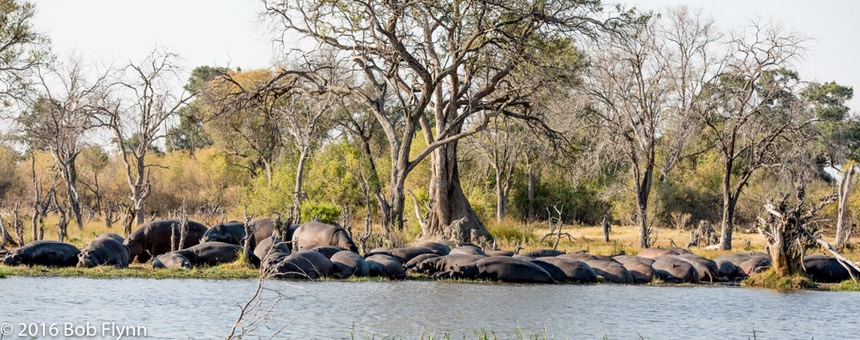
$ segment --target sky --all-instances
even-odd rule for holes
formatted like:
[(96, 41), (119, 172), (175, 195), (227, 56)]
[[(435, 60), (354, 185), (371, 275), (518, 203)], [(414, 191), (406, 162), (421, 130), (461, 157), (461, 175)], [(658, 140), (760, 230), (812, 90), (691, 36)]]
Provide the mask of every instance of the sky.
[[(248, 69), (267, 67), (273, 60), (272, 34), (260, 19), (260, 0), (121, 0), (35, 0), (37, 12), (34, 22), (35, 28), (51, 37), (54, 51), (61, 55), (78, 54), (86, 61), (120, 65), (142, 59), (155, 48), (168, 49), (179, 54), (188, 70), (201, 65), (227, 66)], [(860, 1), (853, 0), (789, 1), (765, 0), (635, 0), (621, 3), (643, 9), (662, 10), (669, 6), (686, 5), (692, 9), (700, 9), (707, 15), (713, 16), (718, 26), (724, 30), (742, 27), (751, 19), (760, 18), (781, 24), (786, 29), (799, 32), (809, 38), (810, 53), (797, 67), (802, 79), (824, 82), (829, 80), (860, 89), (860, 67), (857, 60), (860, 55), (860, 21), (855, 18), (860, 11)], [(860, 110), (860, 97), (849, 103), (855, 112)], [(605, 2), (611, 6), (617, 2)]]

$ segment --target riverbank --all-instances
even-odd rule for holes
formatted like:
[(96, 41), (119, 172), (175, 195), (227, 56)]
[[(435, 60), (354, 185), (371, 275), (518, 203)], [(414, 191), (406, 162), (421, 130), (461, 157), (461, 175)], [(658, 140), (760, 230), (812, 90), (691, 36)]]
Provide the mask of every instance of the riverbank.
[[(41, 266), (28, 267), (24, 266), (7, 266), (0, 264), (0, 279), (8, 277), (66, 277), (100, 279), (122, 279), (129, 278), (152, 279), (193, 279), (212, 280), (259, 279), (259, 271), (238, 262), (219, 266), (194, 268), (190, 270), (154, 269), (146, 264), (133, 264), (126, 268), (103, 267), (89, 268), (52, 268)], [(860, 292), (860, 283), (855, 283), (849, 280), (840, 283), (830, 284), (814, 284), (792, 285), (775, 284), (771, 286), (752, 285), (747, 282), (743, 282), (683, 284), (671, 284), (656, 280), (644, 286), (675, 287), (708, 286), (736, 286), (752, 288), (764, 288), (782, 290), (806, 290)], [(384, 277), (355, 277), (344, 280), (323, 277), (320, 281), (355, 282), (386, 282), (394, 281)], [(492, 281), (453, 279), (446, 279), (439, 281), (455, 283), (497, 283)], [(423, 275), (411, 274), (407, 280), (414, 281), (434, 281), (434, 278)], [(608, 282), (597, 283), (612, 285)]]

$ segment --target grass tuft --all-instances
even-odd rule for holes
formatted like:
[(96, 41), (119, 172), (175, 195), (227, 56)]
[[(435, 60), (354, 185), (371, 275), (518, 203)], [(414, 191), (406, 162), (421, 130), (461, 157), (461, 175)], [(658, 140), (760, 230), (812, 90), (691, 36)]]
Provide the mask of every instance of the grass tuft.
[(741, 283), (742, 286), (756, 287), (777, 289), (784, 290), (807, 289), (817, 289), (818, 285), (813, 282), (810, 278), (802, 274), (797, 274), (787, 277), (778, 277), (772, 268), (760, 273), (755, 273)]

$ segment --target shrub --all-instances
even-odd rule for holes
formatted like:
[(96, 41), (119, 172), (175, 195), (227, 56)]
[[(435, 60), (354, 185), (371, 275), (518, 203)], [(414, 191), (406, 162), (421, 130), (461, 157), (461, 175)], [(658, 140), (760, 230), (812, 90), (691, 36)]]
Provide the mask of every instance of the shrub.
[(341, 208), (334, 204), (327, 202), (308, 202), (303, 204), (301, 210), (301, 215), (303, 216), (303, 220), (308, 220), (315, 219), (321, 222), (330, 224), (338, 222), (341, 212)]

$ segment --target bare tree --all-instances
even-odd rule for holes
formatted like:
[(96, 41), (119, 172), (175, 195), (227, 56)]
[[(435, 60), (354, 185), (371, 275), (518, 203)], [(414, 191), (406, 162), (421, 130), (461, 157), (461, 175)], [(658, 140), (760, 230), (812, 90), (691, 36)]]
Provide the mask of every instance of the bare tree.
[(39, 69), (37, 73), (41, 90), (39, 98), (32, 103), (30, 113), (19, 116), (17, 120), (23, 128), (23, 139), (28, 141), (32, 146), (49, 150), (54, 159), (55, 166), (65, 182), (69, 205), (79, 230), (83, 228), (83, 222), (78, 184), (78, 171), (77, 160), (84, 147), (84, 137), (92, 125), (92, 118), (95, 112), (94, 101), (101, 97), (107, 73), (98, 74), (95, 79), (87, 79), (84, 68), (79, 60), (71, 59), (65, 64), (52, 68)]
[(727, 46), (729, 54), (722, 67), (722, 72), (704, 90), (709, 102), (706, 108), (700, 111), (704, 124), (715, 142), (723, 163), (723, 177), (722, 181), (723, 201), (720, 247), (726, 250), (731, 248), (735, 209), (739, 198), (754, 173), (773, 161), (772, 157), (780, 138), (801, 123), (796, 120), (797, 104), (793, 99), (798, 80), (797, 74), (787, 69), (789, 63), (800, 57), (804, 50), (802, 44), (805, 40), (795, 33), (785, 33), (778, 27), (755, 22), (746, 31), (733, 35)]
[[(494, 172), (495, 179), (494, 188), (497, 200), (496, 205), (496, 218), (499, 222), (505, 218), (510, 191), (514, 184), (513, 179), (517, 164), (526, 147), (525, 140), (529, 139), (524, 132), (525, 128), (514, 121), (503, 116), (492, 119), (491, 127), (476, 136), (473, 146), (488, 162)], [(538, 138), (533, 135), (531, 138)]]
[(639, 229), (639, 246), (646, 249), (651, 245), (648, 220), (648, 202), (652, 186), (660, 130), (668, 114), (667, 110), (670, 66), (659, 54), (666, 44), (657, 36), (655, 20), (646, 16), (639, 24), (611, 32), (605, 40), (594, 46), (593, 62), (586, 77), (584, 89), (589, 98), (591, 109), (587, 111), (586, 121), (597, 130), (596, 149), (610, 159), (614, 158), (628, 167), (633, 181), (633, 189), (636, 199), (636, 222)]
[[(490, 117), (511, 112), (511, 108), (524, 104), (519, 100), (547, 78), (530, 76), (529, 80), (542, 80), (524, 85), (511, 80), (528, 66), (546, 66), (535, 62), (541, 56), (560, 54), (569, 40), (543, 35), (550, 27), (560, 34), (577, 34), (601, 23), (590, 18), (600, 7), (593, 3), (573, 3), (565, 1), (546, 1), (535, 4), (527, 1), (514, 1), (503, 4), (487, 1), (416, 1), (377, 1), (338, 3), (312, 0), (308, 1), (269, 1), (265, 3), (268, 16), (278, 23), (285, 33), (296, 33), (332, 48), (352, 62), (348, 72), (357, 83), (326, 87), (331, 91), (357, 97), (369, 107), (373, 116), (381, 126), (388, 142), (392, 167), (386, 204), (383, 210), (384, 222), (400, 229), (403, 224), (405, 178), (421, 161), (430, 156), (432, 173), (430, 191), (431, 207), (422, 236), (468, 240), (473, 230), (486, 233), (460, 188), (457, 160), (457, 141), (483, 129)], [(411, 156), (413, 141), (420, 129), (428, 147)], [(552, 51), (539, 47), (541, 41), (560, 48)]]
[(140, 62), (131, 62), (119, 73), (119, 78), (98, 107), (100, 124), (110, 130), (125, 166), (126, 177), (130, 190), (130, 212), (139, 225), (145, 221), (145, 202), (151, 190), (150, 173), (154, 164), (148, 163), (146, 158), (154, 143), (165, 136), (164, 126), (166, 121), (177, 113), (182, 106), (192, 97), (187, 91), (176, 93), (180, 68), (176, 64), (177, 55), (171, 52), (155, 50)]

